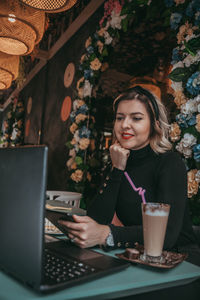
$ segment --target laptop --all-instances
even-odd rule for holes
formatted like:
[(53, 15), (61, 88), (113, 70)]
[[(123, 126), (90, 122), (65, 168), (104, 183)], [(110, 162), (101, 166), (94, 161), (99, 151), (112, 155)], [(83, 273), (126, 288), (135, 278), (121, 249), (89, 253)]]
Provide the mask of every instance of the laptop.
[(14, 148), (0, 148), (0, 236), (1, 240), (0, 253), (0, 269), (19, 280), (21, 282), (39, 292), (49, 292), (58, 290), (69, 287), (73, 285), (118, 271), (128, 267), (129, 263), (114, 257), (99, 253), (91, 249), (82, 249), (73, 244), (68, 240), (64, 240), (45, 243), (45, 235), (44, 231), (45, 217), (46, 188), (47, 174), (47, 166), (48, 148), (45, 146), (26, 146)]

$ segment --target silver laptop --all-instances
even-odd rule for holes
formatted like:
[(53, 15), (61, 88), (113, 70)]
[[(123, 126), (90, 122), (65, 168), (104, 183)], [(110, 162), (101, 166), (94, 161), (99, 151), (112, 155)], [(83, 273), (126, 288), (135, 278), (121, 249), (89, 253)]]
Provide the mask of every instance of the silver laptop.
[(29, 287), (41, 292), (49, 292), (61, 289), (114, 272), (119, 271), (127, 267), (129, 264), (116, 258), (105, 255), (89, 249), (81, 249), (71, 243), (67, 240), (45, 243), (44, 225), (45, 221), (45, 210), (46, 192), (48, 149), (46, 146), (25, 146), (27, 147), (7, 148), (0, 148), (0, 235), (1, 239), (0, 254), (0, 269), (13, 276), (21, 282)]

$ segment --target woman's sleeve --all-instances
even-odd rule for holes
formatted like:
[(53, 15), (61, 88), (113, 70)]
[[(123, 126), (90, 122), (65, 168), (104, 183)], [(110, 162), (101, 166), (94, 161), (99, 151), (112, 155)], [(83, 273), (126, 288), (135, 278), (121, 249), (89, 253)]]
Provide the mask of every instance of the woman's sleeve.
[(170, 205), (170, 211), (168, 221), (164, 246), (165, 249), (170, 249), (174, 247), (178, 239), (183, 223), (184, 216), (187, 198), (187, 174), (185, 166), (181, 158), (178, 153), (172, 152), (163, 157), (163, 158), (156, 173), (157, 178), (156, 195), (157, 202), (165, 203)]
[(108, 174), (105, 179), (104, 182), (97, 193), (95, 197), (89, 206), (87, 210), (87, 215), (94, 219), (96, 221), (101, 224), (108, 224), (112, 221), (116, 207), (117, 199), (123, 173), (124, 172), (118, 169), (114, 168)]

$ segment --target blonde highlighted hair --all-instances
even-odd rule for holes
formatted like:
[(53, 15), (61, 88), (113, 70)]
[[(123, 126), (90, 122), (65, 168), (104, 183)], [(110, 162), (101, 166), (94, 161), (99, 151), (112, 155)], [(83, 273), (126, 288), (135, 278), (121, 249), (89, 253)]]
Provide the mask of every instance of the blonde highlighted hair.
[[(150, 146), (155, 153), (163, 153), (171, 149), (172, 145), (169, 140), (169, 125), (167, 116), (167, 112), (164, 106), (159, 99), (146, 89), (142, 88), (142, 87), (138, 85), (128, 89), (117, 97), (114, 101), (113, 106), (114, 113), (116, 114), (118, 106), (121, 101), (130, 100), (137, 100), (144, 104), (147, 110), (150, 119), (151, 125), (151, 130), (149, 138), (150, 142)], [(114, 133), (114, 140), (116, 139)]]

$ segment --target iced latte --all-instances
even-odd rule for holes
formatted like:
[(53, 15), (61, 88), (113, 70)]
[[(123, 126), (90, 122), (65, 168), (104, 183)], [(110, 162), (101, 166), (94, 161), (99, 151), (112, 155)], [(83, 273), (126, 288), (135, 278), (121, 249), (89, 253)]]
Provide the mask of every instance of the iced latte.
[(141, 258), (148, 261), (157, 262), (162, 262), (162, 252), (165, 236), (168, 219), (169, 212), (170, 208), (170, 205), (166, 204), (158, 203), (147, 203), (142, 205), (143, 230), (144, 244), (144, 254)]

